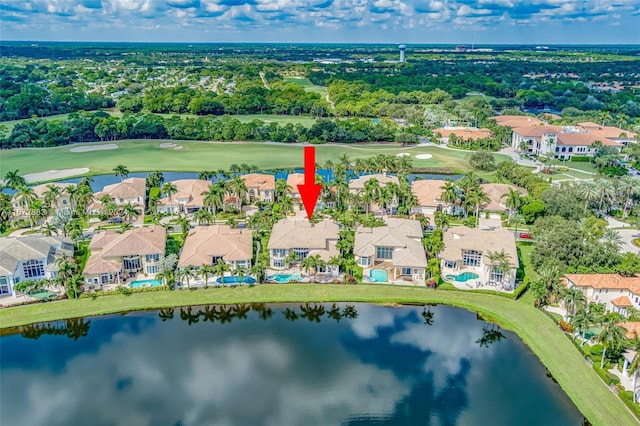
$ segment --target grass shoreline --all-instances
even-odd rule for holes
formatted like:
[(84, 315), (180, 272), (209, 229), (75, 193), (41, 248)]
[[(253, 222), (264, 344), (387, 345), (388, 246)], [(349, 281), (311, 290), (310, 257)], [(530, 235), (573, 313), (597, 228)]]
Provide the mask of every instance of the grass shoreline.
[(353, 286), (335, 285), (289, 284), (280, 285), (270, 284), (247, 288), (220, 288), (192, 291), (161, 291), (54, 302), (0, 309), (0, 329), (36, 322), (42, 322), (60, 319), (111, 314), (129, 311), (193, 305), (247, 303), (359, 302), (385, 304), (412, 304), (439, 303), (458, 307), (479, 313), (482, 317), (516, 333), (541, 361), (580, 411), (594, 425), (625, 425), (640, 424), (619, 398), (611, 392), (592, 369), (586, 364), (581, 355), (550, 318), (536, 308), (527, 304), (489, 295), (406, 287), (375, 285), (359, 285)]

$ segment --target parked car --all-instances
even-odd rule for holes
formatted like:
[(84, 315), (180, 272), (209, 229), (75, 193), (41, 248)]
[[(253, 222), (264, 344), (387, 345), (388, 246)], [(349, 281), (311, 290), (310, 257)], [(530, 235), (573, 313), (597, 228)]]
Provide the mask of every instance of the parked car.
[(530, 234), (528, 233), (519, 233), (519, 238), (524, 239), (530, 239), (532, 238)]
[(119, 224), (123, 222), (122, 218), (120, 217), (115, 217), (108, 219), (108, 221), (107, 222), (111, 224)]

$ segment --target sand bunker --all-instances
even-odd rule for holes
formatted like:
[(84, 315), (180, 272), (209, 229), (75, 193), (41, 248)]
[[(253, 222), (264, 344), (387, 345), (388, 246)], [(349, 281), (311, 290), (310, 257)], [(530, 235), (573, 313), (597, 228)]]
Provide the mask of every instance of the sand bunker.
[(172, 143), (164, 142), (166, 143), (161, 143), (159, 146), (159, 148), (167, 149), (168, 148), (172, 148), (176, 147), (176, 144)]
[(416, 159), (422, 159), (420, 160), (427, 159), (431, 159), (433, 156), (430, 154), (418, 154), (414, 157), (416, 157)]
[(404, 153), (399, 153), (395, 155), (398, 157), (407, 157), (411, 155), (410, 153), (402, 152)]
[(77, 146), (70, 149), (70, 152), (89, 152), (93, 151), (112, 150), (117, 149), (120, 147), (116, 144), (105, 144), (103, 145), (95, 145)]
[(89, 168), (76, 168), (72, 169), (54, 170), (43, 171), (45, 172), (32, 173), (23, 175), (23, 176), (28, 183), (44, 181), (57, 180), (80, 175), (84, 174), (89, 172)]
[(183, 146), (176, 146), (172, 148), (175, 150), (179, 150), (183, 149)]

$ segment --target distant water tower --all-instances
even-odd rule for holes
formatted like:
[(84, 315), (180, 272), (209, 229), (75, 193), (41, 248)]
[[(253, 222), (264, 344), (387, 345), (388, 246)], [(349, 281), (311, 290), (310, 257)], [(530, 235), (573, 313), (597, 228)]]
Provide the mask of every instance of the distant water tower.
[(399, 44), (400, 56), (400, 62), (404, 63), (405, 61), (406, 63), (405, 55), (406, 45), (402, 44), (400, 46)]

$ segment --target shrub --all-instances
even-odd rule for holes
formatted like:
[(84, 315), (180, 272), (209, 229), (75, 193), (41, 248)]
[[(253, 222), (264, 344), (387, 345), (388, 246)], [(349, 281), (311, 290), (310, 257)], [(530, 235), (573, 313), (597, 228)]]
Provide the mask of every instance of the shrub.
[(517, 287), (514, 291), (513, 295), (514, 299), (519, 299), (528, 289), (530, 282), (529, 277), (525, 277), (523, 281), (520, 286)]
[(628, 391), (622, 390), (617, 393), (620, 398), (627, 406), (636, 416), (636, 417), (640, 418), (640, 406), (636, 403), (633, 402), (633, 391)]
[(573, 331), (573, 329), (570, 324), (569, 324), (564, 321), (559, 321), (559, 325), (562, 330), (567, 333), (572, 333)]
[(98, 291), (91, 293), (84, 293), (79, 296), (79, 298), (93, 298), (102, 296), (119, 295), (127, 295), (135, 293), (153, 292), (158, 291), (164, 291), (169, 289), (164, 286), (145, 287), (133, 289), (128, 287), (121, 286), (113, 290)]
[(574, 162), (590, 162), (591, 158), (592, 157), (584, 156), (572, 156), (571, 160), (569, 161)]
[(616, 385), (620, 383), (620, 379), (615, 375), (603, 369), (600, 369), (599, 363), (594, 362), (593, 367), (594, 369), (604, 382), (608, 385), (612, 384)]
[(603, 352), (603, 346), (599, 344), (595, 344), (597, 345), (593, 345), (590, 349), (590, 352), (592, 355), (601, 356)]

